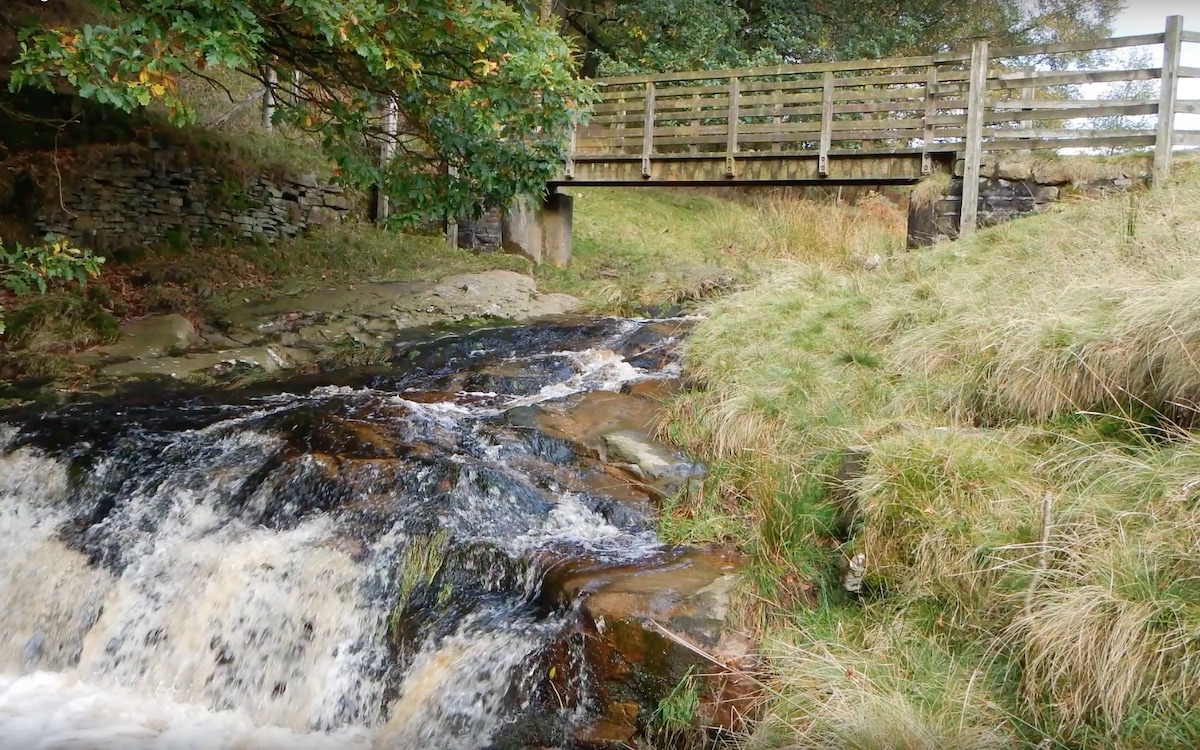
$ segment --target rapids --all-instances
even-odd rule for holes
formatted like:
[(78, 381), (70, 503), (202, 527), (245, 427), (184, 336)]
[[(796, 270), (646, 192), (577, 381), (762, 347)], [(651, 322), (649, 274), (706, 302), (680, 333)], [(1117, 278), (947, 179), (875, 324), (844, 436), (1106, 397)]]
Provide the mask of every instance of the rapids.
[(564, 565), (636, 565), (667, 553), (654, 536), (650, 507), (597, 492), (578, 448), (535, 427), (540, 405), (678, 373), (672, 353), (686, 320), (562, 319), (398, 344), (390, 365), (227, 390), (150, 390), (59, 407), (0, 414), (0, 748), (421, 748), (459, 750), (491, 747), (535, 722), (565, 746), (570, 726), (589, 711), (586, 670), (575, 658), (560, 683), (573, 685), (571, 705), (538, 698), (551, 650), (570, 641), (570, 609), (541, 595), (547, 573)]

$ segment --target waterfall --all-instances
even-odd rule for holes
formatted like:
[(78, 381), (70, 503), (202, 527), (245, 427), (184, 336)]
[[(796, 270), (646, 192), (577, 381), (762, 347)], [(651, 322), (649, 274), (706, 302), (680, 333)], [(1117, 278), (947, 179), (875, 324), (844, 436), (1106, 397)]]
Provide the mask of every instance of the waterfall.
[[(647, 520), (612, 511), (607, 499), (565, 486), (569, 449), (530, 429), (513, 414), (590, 389), (612, 389), (671, 370), (633, 365), (643, 325), (615, 320), (577, 343), (531, 330), (525, 351), (511, 337), (460, 342), (384, 378), (374, 373), (342, 382), (241, 393), (165, 395), (147, 400), (103, 399), (36, 414), (0, 415), (0, 748), (422, 748), (458, 750), (487, 747), (496, 731), (529, 708), (545, 650), (565, 632), (565, 613), (536, 602), (544, 561), (576, 557), (636, 560), (660, 549)], [(477, 375), (500, 362), (505, 377)]]

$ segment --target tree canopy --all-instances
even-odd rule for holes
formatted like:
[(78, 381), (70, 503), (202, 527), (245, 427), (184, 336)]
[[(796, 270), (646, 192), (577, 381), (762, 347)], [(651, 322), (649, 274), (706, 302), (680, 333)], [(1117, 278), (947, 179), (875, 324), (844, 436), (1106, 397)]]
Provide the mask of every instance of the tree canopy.
[[(589, 87), (575, 77), (570, 49), (556, 31), (500, 0), (89, 0), (99, 13), (96, 22), (62, 27), (38, 27), (24, 33), (9, 85), (51, 87), (67, 83), (82, 95), (127, 111), (157, 103), (175, 124), (191, 123), (197, 115), (180, 94), (179, 79), (218, 67), (238, 70), (268, 84), (268, 69), (281, 71), (276, 120), (314, 133), (346, 182), (379, 186), (393, 199), (399, 221), (470, 214), (481, 207), (504, 205), (520, 194), (538, 193), (561, 162), (569, 126), (587, 100)], [(388, 131), (385, 124), (390, 102), (399, 116), (392, 161), (381, 165), (377, 157)]]
[(1123, 5), (1123, 0), (558, 0), (556, 7), (564, 32), (577, 38), (587, 54), (585, 71), (612, 74), (846, 59), (928, 53), (949, 49), (976, 37), (985, 37), (1000, 45), (1061, 41), (1103, 37)]

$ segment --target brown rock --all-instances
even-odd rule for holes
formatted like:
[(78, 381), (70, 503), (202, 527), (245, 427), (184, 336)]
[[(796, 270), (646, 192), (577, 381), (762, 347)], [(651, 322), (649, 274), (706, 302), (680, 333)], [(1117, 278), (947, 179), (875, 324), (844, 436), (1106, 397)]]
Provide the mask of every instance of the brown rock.
[(624, 388), (623, 392), (635, 397), (652, 401), (660, 404), (670, 400), (683, 389), (683, 381), (678, 378), (664, 378), (662, 379), (652, 379), (640, 381), (629, 385)]
[(661, 413), (661, 408), (648, 400), (625, 394), (602, 391), (592, 391), (562, 404), (546, 406), (538, 416), (537, 420), (540, 427), (550, 435), (577, 443), (594, 450), (600, 447), (602, 435), (618, 431), (629, 430), (647, 432)]

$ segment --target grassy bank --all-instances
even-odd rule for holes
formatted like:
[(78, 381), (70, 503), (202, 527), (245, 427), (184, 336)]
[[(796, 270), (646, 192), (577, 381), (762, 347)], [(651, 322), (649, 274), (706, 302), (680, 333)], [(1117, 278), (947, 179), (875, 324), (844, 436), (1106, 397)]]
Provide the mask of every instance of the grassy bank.
[[(676, 540), (728, 539), (755, 554), (744, 618), (767, 633), (775, 696), (749, 747), (931, 748), (936, 747), (1196, 747), (1200, 741), (1200, 524), (1200, 441), (1192, 430), (1200, 381), (1200, 175), (1192, 170), (1167, 190), (1075, 205), (979, 233), (973, 239), (890, 259), (872, 273), (818, 260), (791, 264), (752, 288), (715, 302), (686, 349), (687, 369), (698, 386), (675, 403), (669, 433), (714, 466), (706, 487), (670, 506), (661, 530)], [(862, 582), (858, 594), (846, 590), (847, 575)]]
[[(330, 228), (272, 245), (247, 240), (202, 246), (173, 242), (111, 254), (100, 277), (81, 290), (62, 286), (46, 296), (0, 299), (8, 312), (9, 332), (0, 339), (0, 380), (24, 376), (64, 377), (78, 371), (69, 362), (70, 353), (115, 338), (119, 321), (156, 313), (177, 312), (201, 322), (236, 304), (261, 298), (370, 281), (431, 280), (455, 273), (504, 269), (533, 274), (542, 290), (567, 292), (581, 298), (589, 312), (620, 313), (690, 306), (754, 282), (781, 258), (798, 259), (825, 252), (834, 264), (852, 264), (871, 254), (886, 256), (902, 247), (903, 218), (897, 208), (878, 200), (866, 211), (833, 210), (812, 203), (765, 201), (759, 206), (743, 205), (692, 191), (591, 189), (577, 192), (574, 260), (569, 268), (536, 267), (517, 255), (450, 250), (439, 235), (395, 234), (363, 223)], [(835, 231), (845, 239), (831, 243)]]

